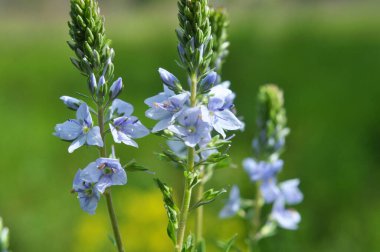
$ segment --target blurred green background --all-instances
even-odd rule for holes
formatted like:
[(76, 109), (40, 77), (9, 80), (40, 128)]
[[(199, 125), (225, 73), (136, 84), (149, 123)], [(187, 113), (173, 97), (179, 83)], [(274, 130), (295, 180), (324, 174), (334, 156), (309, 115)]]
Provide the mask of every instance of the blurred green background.
[[(237, 134), (230, 154), (239, 168), (219, 170), (210, 184), (218, 188), (239, 183), (244, 197), (253, 197), (253, 186), (240, 166), (242, 159), (251, 154), (251, 139), (254, 135), (255, 99), (259, 85), (276, 82), (285, 91), (286, 107), (291, 130), (284, 159), (286, 163), (281, 179), (299, 177), (306, 200), (297, 207), (303, 218), (299, 230), (295, 232), (281, 230), (276, 237), (261, 242), (262, 251), (380, 251), (380, 140), (380, 25), (379, 4), (374, 1), (300, 1), (224, 0), (216, 4), (228, 6), (231, 21), (230, 30), (231, 52), (224, 69), (224, 78), (232, 81), (232, 89), (237, 92), (236, 106), (246, 122), (246, 132)], [(107, 237), (111, 232), (104, 200), (100, 202), (96, 216), (90, 216), (80, 210), (78, 202), (70, 192), (73, 177), (77, 169), (84, 167), (98, 155), (94, 148), (82, 148), (70, 156), (67, 152), (67, 144), (51, 136), (54, 125), (73, 116), (57, 99), (62, 95), (75, 95), (76, 91), (87, 92), (85, 81), (69, 62), (70, 51), (64, 42), (69, 39), (67, 26), (69, 1), (51, 0), (47, 1), (0, 1), (0, 159), (0, 214), (11, 231), (11, 247), (14, 252), (23, 251), (85, 252), (114, 251)], [(142, 100), (162, 90), (156, 68), (163, 67), (181, 76), (181, 71), (176, 65), (176, 4), (174, 0), (101, 1), (102, 11), (107, 20), (106, 27), (117, 55), (115, 60), (116, 74), (124, 78), (127, 87), (121, 97), (136, 106), (136, 113), (148, 127), (155, 123), (144, 117), (145, 106)], [(114, 197), (128, 251), (171, 251), (171, 244), (166, 235), (166, 216), (162, 205), (160, 192), (154, 187), (153, 175), (130, 173), (128, 186), (113, 189)], [(154, 135), (139, 140), (140, 149), (116, 146), (122, 161), (126, 162), (133, 158), (154, 170), (161, 179), (178, 188), (181, 184), (180, 173), (168, 164), (158, 160), (154, 153), (163, 148), (163, 141)], [(209, 251), (218, 251), (215, 242), (239, 232), (239, 243), (244, 244), (245, 224), (236, 219), (220, 220), (216, 217), (225, 202), (226, 196), (206, 208), (206, 230)]]

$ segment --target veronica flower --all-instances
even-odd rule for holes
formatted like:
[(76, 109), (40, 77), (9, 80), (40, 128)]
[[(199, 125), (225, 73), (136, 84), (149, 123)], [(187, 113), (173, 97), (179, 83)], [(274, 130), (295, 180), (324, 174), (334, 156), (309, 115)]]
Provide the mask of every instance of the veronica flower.
[(281, 160), (277, 160), (273, 162), (256, 161), (252, 158), (246, 158), (243, 162), (243, 166), (245, 171), (247, 172), (249, 176), (252, 181), (263, 180), (267, 180), (274, 177), (282, 168), (283, 166), (283, 161)]
[(268, 179), (263, 181), (261, 185), (260, 186), (260, 191), (265, 202), (267, 203), (271, 203), (275, 201), (279, 196), (280, 194), (280, 190), (277, 185), (276, 182), (276, 178), (270, 178)]
[(286, 209), (285, 206), (285, 200), (283, 197), (279, 197), (275, 202), (271, 213), (271, 218), (281, 227), (285, 229), (294, 230), (298, 228), (298, 225), (301, 220), (301, 218), (300, 214), (296, 211), (292, 209)]
[(104, 193), (105, 189), (111, 186), (116, 185), (125, 185), (127, 182), (127, 176), (125, 171), (120, 164), (119, 160), (115, 159), (107, 158), (99, 158), (94, 162), (90, 163), (82, 172), (80, 178), (84, 181), (90, 183), (96, 183), (96, 188), (100, 193)]
[(190, 147), (194, 147), (202, 141), (206, 139), (211, 140), (210, 132), (211, 128), (210, 124), (206, 119), (204, 115), (204, 109), (197, 107), (192, 108), (187, 108), (178, 116), (177, 120), (178, 124), (168, 126), (168, 129), (182, 138), (185, 144)]
[(234, 216), (239, 211), (240, 207), (240, 193), (239, 189), (235, 184), (231, 189), (229, 197), (227, 204), (224, 207), (219, 214), (219, 217), (222, 218), (226, 218)]
[(95, 211), (97, 207), (98, 202), (100, 198), (100, 194), (98, 190), (95, 187), (95, 183), (89, 182), (87, 182), (81, 178), (82, 174), (82, 170), (79, 169), (75, 176), (73, 184), (73, 191), (77, 193), (78, 193), (78, 200), (79, 198), (81, 208), (85, 211), (91, 214), (95, 214)]
[(208, 103), (208, 107), (210, 119), (213, 128), (225, 138), (226, 136), (224, 130), (235, 130), (243, 128), (243, 124), (234, 114), (231, 110), (233, 107), (233, 102), (235, 95), (228, 87), (229, 84), (221, 84), (214, 87), (210, 91), (210, 95)]
[(60, 97), (60, 98), (68, 108), (69, 108), (76, 111), (83, 102), (83, 101), (80, 100), (69, 96), (64, 96)]
[(86, 103), (82, 103), (79, 107), (76, 114), (77, 119), (71, 119), (62, 124), (56, 124), (55, 131), (54, 135), (64, 140), (73, 142), (68, 149), (69, 153), (71, 153), (75, 150), (84, 145), (95, 145), (103, 148), (103, 143), (102, 138), (100, 134), (100, 130), (98, 126), (94, 127), (91, 115), (89, 111), (89, 108)]
[(177, 95), (172, 91), (165, 86), (164, 87), (164, 92), (160, 93), (157, 95), (152, 97), (145, 100), (145, 102), (150, 108), (145, 113), (147, 117), (155, 120), (159, 121), (152, 130), (152, 132), (157, 132), (168, 128), (172, 124), (174, 120), (182, 109), (189, 98), (189, 93), (185, 92)]
[(281, 193), (284, 198), (286, 203), (291, 205), (300, 203), (303, 199), (303, 195), (301, 191), (300, 191), (298, 187), (300, 182), (299, 179), (293, 179), (282, 182), (279, 186)]
[(121, 117), (114, 119), (112, 124), (109, 124), (110, 128), (113, 138), (116, 143), (123, 143), (134, 147), (138, 147), (138, 144), (133, 140), (131, 139), (136, 138), (141, 138), (149, 134), (149, 130), (140, 122), (138, 118), (133, 116), (129, 117)]
[(298, 187), (300, 182), (299, 179), (288, 180), (279, 184), (279, 187), (276, 183), (276, 178), (269, 178), (271, 179), (264, 180), (260, 187), (260, 190), (264, 199), (266, 203), (271, 203), (279, 198), (283, 198), (286, 204), (292, 205), (300, 203), (303, 199), (303, 195), (301, 191), (300, 191)]
[(127, 117), (131, 115), (133, 113), (134, 109), (132, 105), (126, 102), (119, 99), (115, 99), (112, 103), (112, 105), (110, 106), (109, 120), (116, 116), (117, 117), (121, 116), (125, 116)]

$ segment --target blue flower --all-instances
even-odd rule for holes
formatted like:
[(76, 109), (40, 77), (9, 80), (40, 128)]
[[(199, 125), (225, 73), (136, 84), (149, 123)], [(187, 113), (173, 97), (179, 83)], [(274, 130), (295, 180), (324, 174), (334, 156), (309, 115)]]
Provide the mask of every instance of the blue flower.
[(72, 142), (68, 149), (69, 153), (71, 153), (75, 150), (84, 145), (95, 145), (100, 147), (104, 146), (98, 125), (94, 127), (91, 115), (89, 111), (89, 108), (86, 103), (82, 103), (79, 107), (76, 114), (77, 120), (73, 119), (69, 120), (62, 124), (56, 124), (55, 131), (54, 135), (64, 140)]
[(286, 209), (285, 206), (285, 200), (283, 197), (279, 197), (275, 202), (271, 213), (271, 218), (281, 227), (285, 229), (294, 230), (298, 228), (298, 225), (301, 220), (301, 218), (300, 214), (296, 211), (292, 209)]
[(246, 158), (243, 162), (243, 166), (245, 171), (247, 172), (249, 176), (252, 181), (265, 180), (271, 179), (272, 178), (281, 170), (283, 165), (283, 161), (281, 160), (277, 160), (273, 162), (256, 161), (252, 158)]
[(76, 111), (83, 102), (83, 101), (80, 100), (69, 96), (64, 96), (60, 97), (60, 98), (68, 108), (69, 108)]
[(227, 203), (224, 207), (219, 214), (219, 217), (222, 218), (226, 218), (231, 217), (237, 214), (237, 213), (240, 209), (240, 193), (239, 189), (235, 184), (230, 191), (229, 199)]
[(199, 107), (187, 108), (180, 114), (176, 120), (178, 124), (171, 125), (167, 128), (174, 133), (183, 140), (186, 145), (190, 147), (194, 147), (198, 144), (203, 140), (209, 141), (211, 138), (210, 132), (212, 128), (211, 127), (209, 122), (205, 121), (204, 110), (208, 110), (206, 108)]
[(231, 110), (233, 107), (233, 101), (235, 97), (234, 93), (228, 88), (228, 84), (221, 84), (216, 86), (211, 89), (209, 95), (210, 95), (208, 103), (208, 107), (210, 119), (213, 128), (225, 138), (226, 136), (224, 130), (235, 130), (242, 129), (244, 125), (234, 114)]
[(116, 185), (125, 185), (127, 182), (127, 176), (125, 171), (120, 164), (119, 160), (115, 159), (107, 158), (100, 158), (95, 161), (91, 163), (81, 172), (80, 178), (84, 181), (90, 183), (95, 183), (96, 188), (100, 193), (104, 193), (105, 189), (111, 186)]
[(128, 117), (124, 116), (125, 117), (120, 117), (113, 120), (113, 124), (109, 124), (110, 128), (113, 138), (116, 143), (123, 143), (134, 147), (138, 147), (138, 144), (131, 138), (141, 138), (149, 134), (149, 130), (137, 119), (137, 117), (132, 116)]
[(279, 187), (281, 191), (281, 193), (284, 198), (286, 203), (290, 205), (296, 204), (300, 203), (303, 199), (303, 195), (301, 191), (300, 191), (298, 187), (300, 183), (299, 179), (292, 179), (290, 180), (285, 181), (281, 183), (280, 183)]
[(119, 99), (115, 99), (112, 103), (109, 113), (109, 118), (107, 119), (111, 120), (114, 117), (126, 116), (127, 117), (131, 115), (133, 113), (134, 109), (132, 105), (126, 102)]
[(152, 130), (153, 133), (166, 129), (172, 124), (174, 120), (179, 114), (179, 113), (183, 108), (186, 102), (188, 102), (189, 96), (190, 96), (188, 92), (183, 93), (175, 95), (175, 93), (164, 86), (164, 92), (160, 93), (157, 95), (152, 97), (145, 100), (145, 102), (150, 108), (145, 113), (147, 117), (155, 120), (159, 121)]
[(260, 190), (264, 200), (267, 203), (271, 203), (275, 201), (279, 196), (281, 192), (276, 183), (276, 178), (270, 178), (268, 179), (263, 181), (261, 185), (260, 186)]
[(121, 92), (123, 87), (122, 78), (118, 78), (112, 85), (110, 88), (110, 96), (111, 100), (115, 99), (120, 93)]
[(95, 183), (89, 182), (87, 182), (81, 178), (82, 174), (82, 170), (79, 169), (75, 176), (73, 184), (73, 191), (77, 193), (78, 193), (78, 200), (79, 198), (81, 208), (85, 211), (91, 214), (95, 214), (95, 211), (97, 207), (98, 202), (100, 198), (100, 194), (98, 190), (95, 187)]

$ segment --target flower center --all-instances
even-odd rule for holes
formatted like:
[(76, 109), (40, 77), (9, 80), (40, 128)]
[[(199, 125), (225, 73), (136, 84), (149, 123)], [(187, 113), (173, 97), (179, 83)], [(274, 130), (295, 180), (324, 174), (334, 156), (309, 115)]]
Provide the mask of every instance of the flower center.
[(86, 126), (83, 127), (83, 131), (86, 135), (90, 130), (90, 128)]
[(193, 126), (192, 126), (188, 128), (188, 132), (190, 133), (194, 133), (196, 130), (197, 129)]

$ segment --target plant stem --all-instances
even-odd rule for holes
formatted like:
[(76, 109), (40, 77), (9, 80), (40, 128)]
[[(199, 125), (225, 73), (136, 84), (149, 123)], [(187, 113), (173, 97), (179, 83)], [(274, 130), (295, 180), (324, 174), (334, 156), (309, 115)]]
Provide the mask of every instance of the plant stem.
[(259, 232), (261, 224), (261, 209), (263, 204), (262, 203), (262, 196), (260, 190), (260, 183), (257, 183), (256, 194), (255, 203), (255, 207), (252, 222), (252, 224), (250, 236), (250, 251), (254, 251), (254, 249), (257, 245), (258, 240), (257, 239), (257, 233)]
[[(180, 214), (180, 218), (179, 225), (177, 233), (177, 244), (175, 250), (175, 251), (179, 252), (182, 250), (184, 238), (187, 222), (190, 205), (191, 199), (192, 189), (190, 183), (191, 181), (187, 178), (185, 178), (185, 182), (184, 191), (181, 210)], [(188, 148), (188, 171), (191, 172), (194, 170), (194, 160), (195, 152), (194, 148)]]
[[(181, 210), (180, 215), (179, 226), (177, 232), (177, 243), (175, 249), (176, 252), (180, 252), (182, 250), (183, 244), (186, 228), (189, 211), (191, 199), (192, 192), (191, 181), (189, 178), (185, 177), (184, 193), (183, 196)], [(196, 74), (191, 74), (191, 94), (190, 101), (191, 107), (195, 107), (196, 105), (197, 86), (198, 82)], [(187, 164), (187, 168), (186, 173), (194, 173), (195, 155), (195, 148), (188, 147)]]
[[(195, 232), (196, 244), (200, 242), (202, 240), (203, 236), (203, 206), (199, 206), (196, 211), (195, 222)], [(198, 202), (202, 199), (204, 191), (204, 183), (205, 182), (201, 181), (197, 189), (196, 202)], [(200, 176), (202, 177), (202, 173)]]
[[(111, 191), (109, 187), (108, 189), (104, 194), (104, 195), (106, 199), (108, 211), (110, 218), (114, 234), (114, 236), (118, 250), (118, 252), (125, 252), (122, 241), (120, 232), (116, 215), (114, 209), (112, 201)], [(104, 119), (104, 108), (100, 105), (98, 105), (98, 120), (100, 131), (101, 136), (104, 144), (103, 143), (103, 147), (100, 148), (100, 156), (103, 157), (107, 157), (105, 142)]]

